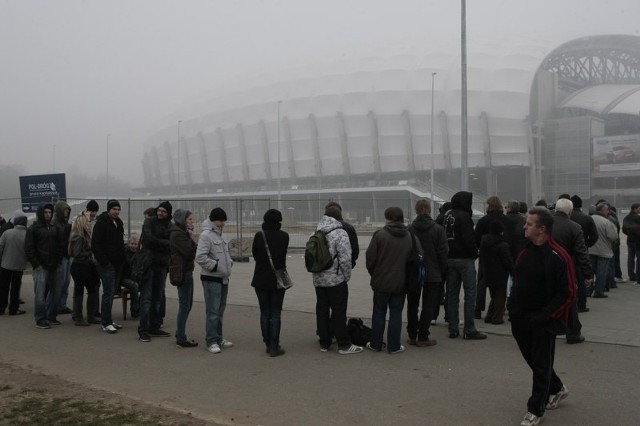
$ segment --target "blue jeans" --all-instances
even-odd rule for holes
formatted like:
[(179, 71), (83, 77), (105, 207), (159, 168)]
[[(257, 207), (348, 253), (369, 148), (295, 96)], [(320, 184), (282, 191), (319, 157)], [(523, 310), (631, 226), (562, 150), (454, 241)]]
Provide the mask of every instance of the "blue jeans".
[(61, 307), (60, 303), (63, 290), (65, 270), (69, 265), (60, 263), (53, 274), (50, 281), (47, 286), (45, 298), (45, 307), (48, 320), (55, 320)]
[(116, 283), (118, 282), (122, 272), (122, 264), (113, 264), (111, 263), (105, 266), (97, 265), (97, 271), (103, 286), (103, 291), (101, 307), (101, 322), (103, 327), (107, 326), (113, 323), (112, 316), (112, 307), (113, 299), (116, 288)]
[(379, 350), (382, 348), (383, 339), (387, 309), (389, 309), (389, 322), (387, 332), (387, 348), (388, 352), (395, 352), (401, 347), (402, 315), (405, 299), (405, 294), (396, 294), (378, 291), (374, 291), (373, 298), (372, 329), (371, 341), (370, 343), (373, 348)]
[(629, 280), (632, 281), (636, 281), (640, 278), (640, 274), (638, 273), (638, 269), (640, 269), (640, 244), (633, 242), (627, 242), (628, 250), (627, 265)]
[(138, 332), (140, 336), (147, 336), (150, 331), (154, 331), (159, 329), (162, 323), (162, 318), (161, 309), (163, 298), (168, 267), (163, 265), (152, 264), (141, 280), (140, 287), (140, 302), (139, 323)]
[(477, 331), (475, 327), (474, 318), (476, 298), (476, 271), (473, 259), (447, 259), (448, 271), (447, 280), (448, 318), (448, 328), (450, 333), (454, 333), (458, 332), (459, 315), (459, 294), (462, 285), (464, 292), (464, 333), (469, 334)]
[(611, 258), (607, 258), (599, 256), (594, 255), (590, 255), (591, 260), (593, 269), (595, 273), (595, 288), (594, 292), (596, 296), (600, 296), (604, 295), (606, 285), (610, 270)]
[(178, 302), (179, 304), (177, 316), (177, 326), (175, 336), (177, 342), (184, 342), (187, 340), (186, 329), (186, 323), (193, 304), (193, 271), (188, 272), (184, 272), (182, 285), (177, 287), (178, 293)]
[(56, 290), (56, 280), (57, 270), (51, 271), (45, 269), (41, 266), (39, 266), (33, 271), (34, 289), (35, 298), (34, 301), (34, 315), (36, 323), (47, 320), (51, 318), (55, 319), (57, 313), (57, 303), (55, 307), (56, 310), (47, 310), (46, 301), (47, 289), (50, 294)]
[(214, 344), (221, 344), (223, 337), (223, 317), (226, 306), (228, 291), (228, 286), (218, 282), (208, 281), (202, 281), (206, 310), (206, 343), (208, 347)]
[(277, 351), (279, 344), (279, 339), (281, 327), (281, 313), (285, 294), (285, 290), (270, 290), (254, 288), (259, 302), (260, 310), (260, 324), (263, 341), (269, 351)]
[(71, 263), (71, 258), (63, 258), (59, 270), (60, 276), (62, 281), (62, 285), (60, 298), (58, 307), (58, 311), (68, 308), (67, 303), (68, 295), (68, 291), (70, 283), (71, 278), (70, 271)]

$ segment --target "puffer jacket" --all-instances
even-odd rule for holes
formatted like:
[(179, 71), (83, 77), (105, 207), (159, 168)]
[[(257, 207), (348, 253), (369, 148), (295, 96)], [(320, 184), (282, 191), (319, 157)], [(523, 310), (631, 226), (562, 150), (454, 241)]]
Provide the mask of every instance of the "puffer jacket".
[(70, 254), (73, 258), (73, 263), (88, 265), (92, 264), (92, 253), (90, 243), (90, 241), (87, 241), (82, 235), (76, 234), (71, 239), (69, 247)]
[(24, 250), (24, 246), (26, 235), (26, 226), (22, 225), (17, 225), (0, 236), (0, 251), (1, 267), (11, 271), (23, 271), (27, 263), (27, 258)]
[[(399, 294), (406, 293), (406, 262), (413, 247), (412, 237), (405, 225), (400, 222), (389, 222), (381, 229), (374, 233), (366, 253), (366, 266), (371, 278), (370, 283), (372, 290), (386, 293)], [(420, 239), (416, 237), (416, 250), (421, 253)]]
[(317, 227), (317, 231), (321, 231), (326, 234), (327, 241), (331, 255), (334, 260), (331, 267), (323, 271), (312, 274), (313, 278), (313, 283), (315, 287), (332, 287), (341, 284), (350, 280), (352, 270), (351, 251), (351, 247), (348, 235), (339, 221), (331, 217), (324, 215)]
[(426, 267), (426, 282), (440, 282), (444, 279), (449, 249), (443, 227), (437, 225), (435, 221), (427, 213), (416, 217), (410, 227), (410, 229), (418, 238), (423, 249)]
[(197, 246), (195, 262), (202, 267), (201, 278), (204, 281), (213, 281), (207, 278), (211, 277), (221, 279), (223, 284), (228, 285), (233, 263), (230, 255), (228, 243), (222, 234), (222, 229), (217, 226), (208, 219), (205, 219), (201, 226), (202, 231), (199, 238)]
[(38, 206), (36, 213), (37, 220), (27, 229), (25, 240), (25, 252), (28, 260), (34, 269), (40, 266), (49, 271), (54, 271), (60, 264), (62, 259), (63, 253), (66, 249), (63, 245), (59, 229), (50, 222), (45, 222), (44, 215), (44, 210), (49, 209), (53, 212), (54, 208), (51, 203), (44, 203)]

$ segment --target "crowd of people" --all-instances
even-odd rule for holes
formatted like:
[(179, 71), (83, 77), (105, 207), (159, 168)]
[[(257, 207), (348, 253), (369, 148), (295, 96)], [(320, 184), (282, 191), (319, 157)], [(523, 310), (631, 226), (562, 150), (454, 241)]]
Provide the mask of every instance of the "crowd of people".
[[(329, 202), (317, 227), (332, 258), (325, 268), (311, 273), (316, 295), (316, 331), (321, 352), (329, 352), (334, 342), (340, 355), (356, 354), (365, 350), (395, 354), (405, 351), (402, 341), (402, 315), (406, 301), (407, 344), (425, 348), (438, 344), (430, 335), (430, 326), (436, 322), (442, 304), (450, 339), (483, 340), (488, 336), (476, 329), (475, 321), (484, 318), (485, 324), (502, 324), (507, 311), (514, 338), (533, 374), (533, 389), (522, 425), (537, 425), (546, 410), (556, 408), (569, 391), (552, 369), (556, 335), (565, 335), (567, 344), (584, 343), (578, 314), (589, 312), (587, 297), (603, 298), (623, 280), (620, 266), (619, 231), (627, 235), (629, 279), (635, 282), (640, 276), (640, 203), (634, 203), (620, 226), (616, 208), (602, 199), (583, 214), (581, 198), (563, 193), (551, 207), (542, 199), (531, 210), (522, 202), (511, 200), (504, 207), (497, 195), (486, 199), (486, 214), (474, 224), (471, 192), (460, 191), (440, 207), (438, 217), (432, 219), (430, 202), (420, 199), (415, 204), (415, 219), (407, 226), (402, 208), (391, 206), (384, 211), (385, 225), (374, 233), (364, 255), (373, 295), (370, 340), (363, 345), (353, 343), (347, 329), (348, 283), (360, 252), (355, 228), (343, 219), (340, 203)], [(100, 325), (105, 333), (114, 334), (123, 327), (112, 320), (112, 300), (122, 286), (131, 294), (131, 316), (139, 320), (138, 335), (141, 342), (171, 335), (163, 329), (166, 312), (165, 288), (167, 276), (178, 292), (178, 310), (174, 337), (179, 348), (198, 347), (196, 340), (188, 338), (186, 327), (193, 300), (195, 263), (200, 266), (206, 313), (206, 349), (215, 355), (234, 345), (224, 337), (223, 322), (232, 267), (228, 242), (223, 232), (227, 217), (225, 210), (215, 207), (203, 222), (196, 242), (193, 212), (173, 208), (168, 200), (146, 211), (140, 238), (134, 234), (126, 241), (119, 200), (109, 200), (101, 215), (97, 201), (91, 200), (83, 212), (71, 220), (69, 205), (63, 201), (40, 204), (33, 224), (27, 228), (27, 217), (19, 210), (0, 229), (0, 315), (25, 315), (20, 296), (21, 279), (28, 262), (33, 268), (35, 326), (43, 330), (59, 324), (58, 315), (71, 313), (75, 326)], [(285, 269), (290, 236), (282, 228), (282, 213), (272, 208), (264, 213), (261, 230), (254, 235), (252, 250), (255, 266), (252, 281), (260, 308), (260, 328), (267, 355), (274, 357), (286, 354), (280, 343), (281, 314), (286, 290), (279, 285), (277, 272)], [(418, 253), (425, 268), (417, 288), (410, 287), (407, 258)], [(72, 310), (66, 307), (71, 276), (74, 282)], [(459, 321), (460, 289), (464, 290), (463, 321)]]

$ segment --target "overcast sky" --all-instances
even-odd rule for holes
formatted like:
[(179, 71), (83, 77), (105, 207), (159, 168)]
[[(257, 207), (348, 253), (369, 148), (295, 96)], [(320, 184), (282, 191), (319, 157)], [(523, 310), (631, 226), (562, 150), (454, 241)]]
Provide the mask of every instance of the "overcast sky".
[[(93, 0), (0, 0), (0, 165), (23, 164), (31, 174), (50, 173), (53, 169), (55, 144), (55, 172), (66, 172), (73, 164), (86, 173), (105, 174), (107, 137), (110, 133), (109, 173), (127, 178), (135, 186), (141, 184), (142, 144), (164, 118), (183, 108), (215, 96), (226, 81), (245, 75), (337, 59), (346, 52), (357, 52), (357, 48), (392, 41), (424, 39), (460, 40), (460, 2), (455, 0), (263, 0)], [(561, 43), (583, 35), (620, 34), (640, 35), (640, 2), (636, 0), (467, 0), (467, 30), (470, 45), (475, 38), (546, 39)]]

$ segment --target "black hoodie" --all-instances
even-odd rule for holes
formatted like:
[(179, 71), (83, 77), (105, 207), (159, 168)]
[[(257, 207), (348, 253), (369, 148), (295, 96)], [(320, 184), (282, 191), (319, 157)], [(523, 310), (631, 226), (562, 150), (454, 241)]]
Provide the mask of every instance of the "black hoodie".
[(427, 214), (423, 214), (416, 217), (410, 227), (410, 231), (414, 233), (419, 240), (423, 249), (427, 273), (426, 282), (441, 282), (444, 278), (444, 272), (446, 269), (446, 264), (449, 249), (444, 230), (441, 226), (437, 226), (436, 222)]
[(472, 192), (460, 191), (453, 195), (451, 202), (451, 210), (445, 214), (444, 223), (445, 232), (449, 245), (449, 259), (475, 259), (479, 256), (474, 234), (474, 225), (472, 219)]
[(50, 209), (53, 216), (54, 206), (50, 203), (43, 203), (38, 206), (36, 213), (37, 220), (27, 229), (25, 240), (25, 253), (29, 262), (35, 270), (39, 265), (50, 271), (54, 271), (60, 265), (64, 252), (66, 251), (60, 229), (52, 224), (51, 220), (46, 222), (44, 216), (44, 209)]

